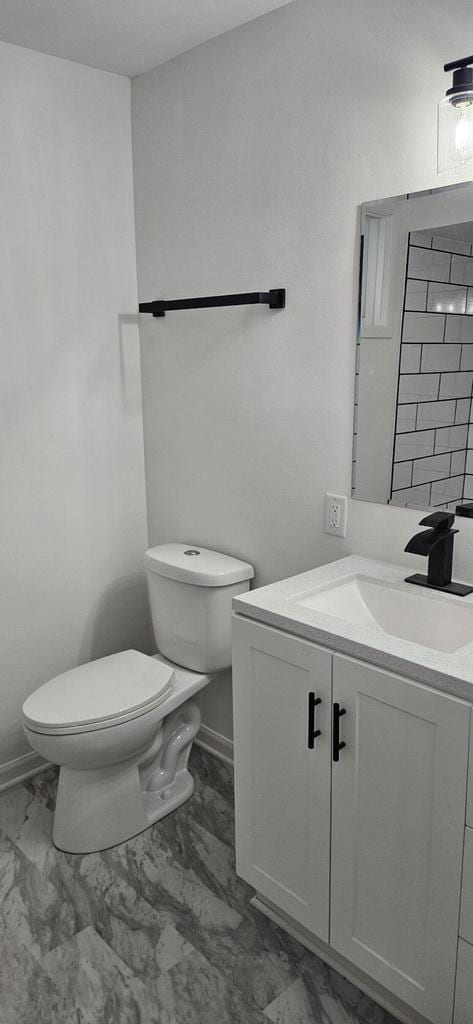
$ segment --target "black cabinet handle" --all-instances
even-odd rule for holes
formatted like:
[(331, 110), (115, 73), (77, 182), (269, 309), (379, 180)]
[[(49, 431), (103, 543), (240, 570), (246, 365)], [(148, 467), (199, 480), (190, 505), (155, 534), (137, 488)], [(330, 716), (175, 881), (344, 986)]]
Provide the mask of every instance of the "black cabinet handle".
[(321, 704), (321, 698), (316, 698), (315, 693), (313, 692), (309, 692), (308, 699), (308, 749), (314, 749), (316, 736), (317, 737), (321, 735), (321, 731), (315, 728), (315, 709), (317, 705)]
[(346, 745), (344, 741), (340, 742), (340, 734), (339, 721), (342, 716), (346, 714), (346, 709), (340, 707), (340, 704), (334, 702), (333, 707), (333, 762), (339, 762), (339, 753), (341, 749), (345, 748)]

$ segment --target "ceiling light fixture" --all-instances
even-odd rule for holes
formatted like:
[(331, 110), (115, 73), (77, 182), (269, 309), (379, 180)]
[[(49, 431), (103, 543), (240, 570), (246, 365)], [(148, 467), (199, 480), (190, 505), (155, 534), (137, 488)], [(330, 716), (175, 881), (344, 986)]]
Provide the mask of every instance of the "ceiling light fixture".
[(460, 172), (473, 166), (473, 66), (473, 55), (444, 65), (444, 72), (453, 71), (453, 82), (446, 95), (438, 104), (438, 139), (437, 164), (438, 174), (446, 171)]

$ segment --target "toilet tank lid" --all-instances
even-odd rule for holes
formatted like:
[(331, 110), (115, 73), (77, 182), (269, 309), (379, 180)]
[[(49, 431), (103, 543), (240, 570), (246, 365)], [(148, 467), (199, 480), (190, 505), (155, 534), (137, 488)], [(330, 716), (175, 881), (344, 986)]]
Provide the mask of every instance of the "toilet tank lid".
[(222, 587), (254, 578), (254, 569), (250, 564), (230, 556), (191, 544), (170, 543), (150, 548), (145, 554), (145, 566), (148, 570), (165, 577), (195, 585), (210, 587)]

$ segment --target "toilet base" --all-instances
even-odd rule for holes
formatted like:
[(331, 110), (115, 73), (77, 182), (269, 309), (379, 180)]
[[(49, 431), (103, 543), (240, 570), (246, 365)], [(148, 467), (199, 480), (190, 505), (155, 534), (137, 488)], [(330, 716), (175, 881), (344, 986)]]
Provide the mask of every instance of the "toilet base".
[(158, 753), (150, 757), (150, 750), (144, 752), (139, 759), (101, 769), (89, 770), (61, 767), (60, 772), (53, 828), (53, 841), (56, 847), (65, 852), (81, 854), (99, 852), (119, 844), (142, 832), (182, 804), (193, 794), (194, 781), (186, 766), (194, 738), (200, 726), (200, 711), (191, 699), (174, 711), (165, 720)]

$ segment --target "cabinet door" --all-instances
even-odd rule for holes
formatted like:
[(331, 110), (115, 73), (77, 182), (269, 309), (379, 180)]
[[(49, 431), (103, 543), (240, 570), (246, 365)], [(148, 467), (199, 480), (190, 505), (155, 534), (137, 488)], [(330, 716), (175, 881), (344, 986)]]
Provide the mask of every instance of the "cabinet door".
[(473, 946), (472, 946), (460, 938), (458, 946), (458, 956), (455, 999), (454, 1024), (471, 1024), (473, 1013)]
[(452, 1018), (465, 808), (470, 706), (462, 701), (337, 654), (333, 662), (333, 700), (347, 711), (340, 721), (340, 738), (346, 745), (332, 771), (332, 868), (331, 945), (347, 958), (435, 1024), (447, 1024)]
[[(268, 627), (233, 616), (233, 675), (237, 872), (264, 896), (324, 940), (328, 941), (329, 902), (331, 727), (331, 655), (327, 651)], [(310, 705), (320, 700), (313, 710), (314, 729), (321, 734), (309, 742)]]

